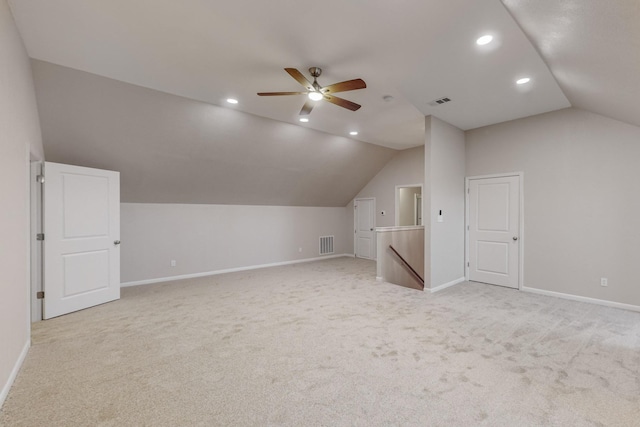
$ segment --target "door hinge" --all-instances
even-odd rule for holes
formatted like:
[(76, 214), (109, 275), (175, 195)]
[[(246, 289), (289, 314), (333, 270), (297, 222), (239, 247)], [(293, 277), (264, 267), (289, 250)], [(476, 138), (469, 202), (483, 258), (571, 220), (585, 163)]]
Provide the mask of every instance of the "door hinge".
[(36, 178), (36, 182), (42, 184), (45, 182), (45, 178), (44, 175), (37, 175)]
[(469, 225), (467, 225), (467, 229), (469, 232), (470, 227), (469, 229)]
[(36, 294), (37, 299), (44, 299), (45, 295), (44, 291), (38, 291)]
[(469, 267), (470, 266), (468, 261), (467, 263), (467, 267)]
[(36, 240), (39, 241), (43, 241), (45, 240), (45, 236), (44, 233), (38, 233), (36, 236)]

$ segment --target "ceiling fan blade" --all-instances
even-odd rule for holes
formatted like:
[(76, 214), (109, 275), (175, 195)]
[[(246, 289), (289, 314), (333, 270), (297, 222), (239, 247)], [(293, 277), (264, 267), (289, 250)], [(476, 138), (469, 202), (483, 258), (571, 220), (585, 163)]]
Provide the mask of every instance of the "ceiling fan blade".
[(348, 109), (352, 111), (355, 111), (362, 107), (360, 105), (342, 98), (337, 97), (330, 95), (325, 94), (324, 99), (329, 102), (342, 107)]
[(314, 106), (316, 101), (309, 100), (308, 99), (302, 108), (299, 115), (303, 116), (305, 115), (309, 115)]
[(312, 83), (307, 80), (301, 72), (294, 68), (285, 68), (285, 71), (288, 73), (297, 81), (308, 90), (311, 91), (315, 91), (315, 89), (312, 84)]
[(257, 95), (262, 96), (276, 96), (293, 95), (297, 95), (306, 94), (306, 92), (264, 92), (262, 93), (257, 93)]
[(366, 88), (366, 83), (361, 79), (352, 79), (354, 80), (345, 81), (327, 86), (321, 89), (321, 92), (325, 94), (334, 93)]

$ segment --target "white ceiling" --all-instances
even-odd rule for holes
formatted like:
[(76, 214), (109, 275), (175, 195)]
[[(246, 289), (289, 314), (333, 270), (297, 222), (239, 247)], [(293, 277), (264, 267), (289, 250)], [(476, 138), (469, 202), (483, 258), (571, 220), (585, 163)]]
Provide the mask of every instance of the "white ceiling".
[(629, 123), (640, 127), (640, 0), (502, 0), (534, 43), (546, 61), (562, 89), (573, 106)]
[[(357, 130), (359, 140), (402, 150), (424, 143), (424, 115), (431, 114), (464, 130), (566, 107), (570, 104), (538, 52), (499, 0), (351, 0), (299, 1), (283, 0), (237, 0), (231, 1), (199, 0), (166, 1), (149, 0), (14, 0), (10, 4), (30, 57), (130, 83), (338, 135), (347, 135), (350, 130)], [(282, 68), (294, 67), (306, 74), (310, 65), (324, 68), (319, 83), (325, 85), (355, 78), (365, 79), (367, 89), (341, 93), (342, 97), (364, 105), (356, 113), (322, 102), (311, 113), (309, 124), (299, 124), (297, 118), (305, 97), (257, 97), (257, 91), (296, 91), (302, 89)], [(488, 33), (495, 35), (495, 42), (483, 48), (475, 44), (476, 37)], [(433, 108), (426, 103), (447, 95), (453, 102)], [(527, 75), (533, 79), (526, 87), (515, 86), (514, 79)], [(518, 2), (542, 14), (528, 2), (506, 1), (518, 11)], [(228, 96), (241, 100), (235, 107), (224, 103)], [(395, 97), (390, 103), (382, 99), (386, 94)]]

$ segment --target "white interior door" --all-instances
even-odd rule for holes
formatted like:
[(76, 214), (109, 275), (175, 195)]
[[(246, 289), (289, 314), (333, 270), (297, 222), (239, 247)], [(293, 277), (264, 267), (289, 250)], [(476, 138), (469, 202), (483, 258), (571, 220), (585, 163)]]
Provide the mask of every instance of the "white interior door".
[(119, 240), (120, 227), (119, 206), (119, 173), (82, 167), (46, 162), (44, 168), (45, 181), (43, 210), (44, 228), (44, 292), (43, 317), (47, 319), (118, 299), (120, 295), (120, 277)]
[(519, 260), (520, 242), (519, 238), (520, 222), (520, 176), (506, 176), (504, 177), (469, 179), (469, 280), (515, 288), (519, 288)]
[(355, 224), (355, 256), (360, 258), (375, 259), (376, 255), (375, 238), (375, 199), (357, 199), (354, 204), (355, 214), (354, 212)]

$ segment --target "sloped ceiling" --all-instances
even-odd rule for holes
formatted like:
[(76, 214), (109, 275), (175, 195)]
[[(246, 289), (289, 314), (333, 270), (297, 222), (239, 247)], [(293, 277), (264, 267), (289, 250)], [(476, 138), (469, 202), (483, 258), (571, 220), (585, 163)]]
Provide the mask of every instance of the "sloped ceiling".
[[(424, 115), (433, 115), (464, 130), (566, 107), (570, 105), (532, 44), (499, 0), (372, 0), (362, 1), (326, 0), (212, 1), (192, 0), (170, 1), (142, 0), (12, 0), (12, 9), (30, 57), (145, 87), (337, 135), (348, 135), (352, 129), (359, 132), (355, 139), (396, 149), (415, 147), (424, 143)], [(367, 89), (342, 93), (343, 97), (364, 106), (355, 113), (321, 101), (313, 111), (309, 123), (301, 125), (297, 116), (304, 102), (303, 96), (257, 97), (256, 92), (301, 90), (301, 86), (282, 69), (292, 66), (306, 73), (310, 66), (320, 66), (324, 71), (319, 83), (326, 84), (362, 77), (367, 83)], [(475, 44), (476, 38), (487, 33), (495, 35), (494, 44), (482, 47)], [(435, 108), (428, 103), (445, 95), (454, 101)], [(525, 74), (533, 79), (527, 87), (516, 87), (515, 80)], [(225, 101), (230, 96), (241, 102), (231, 108)], [(389, 103), (382, 100), (387, 94), (394, 98)]]
[(37, 60), (32, 61), (42, 131), (46, 138), (45, 155), (48, 161), (121, 171), (121, 198), (122, 202), (191, 203), (314, 206), (345, 206), (354, 196), (398, 151), (280, 122), (129, 84)]
[(540, 52), (570, 102), (574, 106), (635, 125), (640, 127), (640, 0), (502, 0), (505, 5)]
[[(640, 3), (636, 0), (484, 0), (322, 1), (256, 0), (159, 2), (151, 0), (10, 0), (11, 8), (30, 56), (35, 59), (38, 96), (47, 159), (122, 170), (124, 200), (169, 202), (282, 204), (342, 206), (394, 153), (384, 148), (404, 149), (424, 144), (424, 115), (432, 115), (465, 130), (558, 109), (575, 106), (640, 126)], [(282, 70), (293, 66), (304, 72), (311, 66), (322, 66), (321, 85), (359, 77), (367, 81), (367, 89), (340, 94), (364, 106), (354, 113), (323, 102), (314, 109), (307, 124), (298, 123), (298, 113), (304, 101), (301, 97), (259, 98), (256, 91), (298, 91), (301, 87)], [(495, 40), (485, 47), (474, 44), (477, 36), (491, 34)], [(434, 108), (429, 101), (445, 96), (453, 101)], [(532, 82), (517, 87), (515, 79), (528, 76)], [(225, 102), (227, 96), (240, 99), (235, 107)], [(360, 133), (353, 138), (347, 134), (353, 129)]]

